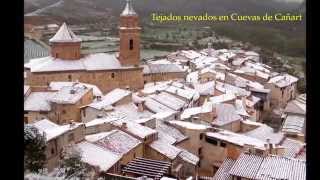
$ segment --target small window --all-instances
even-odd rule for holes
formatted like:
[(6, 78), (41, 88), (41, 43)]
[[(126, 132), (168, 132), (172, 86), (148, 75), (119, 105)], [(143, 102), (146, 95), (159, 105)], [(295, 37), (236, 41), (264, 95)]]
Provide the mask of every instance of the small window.
[(51, 149), (51, 154), (53, 155), (55, 152), (54, 148)]
[(207, 142), (216, 146), (218, 145), (218, 142), (215, 140), (211, 138), (205, 137), (206, 142)]
[(220, 142), (220, 146), (222, 147), (226, 147), (226, 143), (222, 142)]
[(68, 75), (68, 80), (71, 81), (72, 81), (72, 76), (70, 75)]
[(202, 148), (199, 148), (198, 150), (198, 154), (201, 155), (202, 153)]
[(132, 50), (133, 50), (133, 40), (131, 38), (129, 41), (129, 49)]
[(66, 110), (62, 110), (62, 114), (66, 114)]
[(202, 140), (204, 135), (202, 132), (200, 135), (200, 140)]
[(111, 78), (114, 78), (115, 76), (115, 74), (113, 73), (111, 73)]

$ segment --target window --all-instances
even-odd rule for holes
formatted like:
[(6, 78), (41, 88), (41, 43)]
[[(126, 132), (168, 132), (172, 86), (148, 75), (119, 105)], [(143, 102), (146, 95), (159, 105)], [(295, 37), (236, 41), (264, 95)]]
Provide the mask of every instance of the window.
[(209, 143), (217, 146), (218, 144), (219, 143), (215, 140), (211, 138), (208, 138), (206, 135), (205, 139), (207, 143), (208, 142)]
[(133, 50), (133, 40), (131, 38), (129, 41), (129, 49), (132, 50)]
[(111, 73), (111, 78), (114, 78), (115, 76), (115, 74), (113, 73)]
[(72, 81), (72, 76), (70, 75), (68, 75), (68, 80), (71, 81)]
[(220, 146), (222, 147), (226, 147), (226, 143), (222, 142), (220, 142)]
[(51, 149), (51, 154), (53, 155), (55, 152), (54, 148)]
[(66, 114), (66, 110), (62, 110), (62, 114)]
[(68, 141), (71, 142), (69, 141), (74, 141), (74, 134), (72, 133), (68, 135)]
[(49, 112), (41, 111), (40, 110), (40, 114), (45, 115), (49, 114), (47, 113)]
[(202, 132), (200, 135), (200, 140), (202, 140), (204, 135)]
[(202, 153), (202, 148), (199, 148), (198, 150), (198, 154), (201, 155)]

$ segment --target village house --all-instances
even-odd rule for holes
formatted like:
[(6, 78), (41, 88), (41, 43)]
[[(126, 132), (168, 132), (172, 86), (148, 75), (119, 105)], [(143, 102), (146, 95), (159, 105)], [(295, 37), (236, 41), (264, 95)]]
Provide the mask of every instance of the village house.
[(49, 87), (43, 88), (30, 88), (26, 94), (24, 104), (24, 122), (29, 123), (43, 119), (47, 118), (59, 124), (67, 123), (71, 120), (80, 122), (79, 111), (80, 113), (80, 107), (91, 102), (93, 97), (92, 88), (89, 88), (88, 86), (81, 83), (71, 82), (67, 83), (61, 82), (55, 82), (51, 85), (59, 83), (59, 87), (54, 85), (54, 88)]
[(49, 40), (51, 48), (51, 55), (47, 57), (32, 59), (27, 63), (25, 65), (26, 79), (26, 83), (31, 86), (48, 86), (51, 81), (78, 81), (95, 85), (101, 89), (103, 93), (105, 93), (115, 88), (122, 88), (139, 89), (143, 88), (143, 67), (139, 66), (140, 62), (140, 33), (141, 29), (138, 24), (139, 18), (138, 16), (131, 6), (129, 8), (125, 8), (120, 16), (120, 25), (119, 30), (120, 40), (119, 53), (117, 54), (95, 53), (97, 54), (82, 55), (80, 49), (82, 40), (75, 35), (68, 26), (64, 23), (53, 37)]
[(59, 123), (57, 124), (62, 124), (70, 122), (71, 120), (79, 122), (81, 122), (81, 118), (80, 111), (81, 107), (91, 103), (93, 100), (93, 92), (92, 88), (89, 88), (85, 86), (76, 83), (71, 86), (65, 86), (63, 87), (58, 91), (52, 94), (50, 98), (51, 105), (52, 107), (52, 113), (54, 114), (52, 118), (52, 121)]
[(30, 88), (29, 91), (27, 95), (25, 96), (24, 105), (24, 123), (30, 123), (51, 117), (50, 112), (52, 112), (52, 107), (50, 102), (49, 99), (54, 93), (55, 92), (31, 92)]
[(81, 107), (81, 118), (83, 122), (87, 122), (96, 118), (99, 116), (103, 116), (107, 113), (113, 110), (113, 107), (119, 105), (126, 104), (132, 101), (131, 96), (131, 92), (127, 90), (117, 88), (110, 91), (110, 92), (103, 96), (99, 96), (91, 103), (85, 106)]
[(294, 100), (290, 101), (287, 105), (284, 110), (284, 122), (283, 122), (281, 131), (288, 137), (299, 140), (303, 142), (304, 142), (306, 122), (305, 118), (306, 114), (306, 94), (301, 94)]
[(293, 100), (296, 96), (296, 88), (298, 79), (295, 77), (288, 74), (282, 74), (284, 75), (279, 75), (271, 78), (265, 86), (267, 88), (271, 90), (271, 104), (276, 107), (283, 107), (289, 102), (287, 101)]
[(101, 147), (93, 143), (91, 143), (87, 141), (83, 141), (75, 145), (81, 152), (81, 161), (85, 162), (86, 163), (95, 169), (96, 174), (105, 173), (117, 173), (121, 171), (120, 167), (120, 163), (121, 155), (119, 155)]
[(72, 123), (64, 125), (59, 125), (54, 123), (47, 119), (44, 119), (31, 124), (30, 125), (38, 129), (39, 132), (45, 136), (46, 146), (45, 155), (46, 153), (46, 161), (47, 161), (45, 166), (48, 170), (49, 172), (59, 165), (59, 161), (62, 157), (64, 149), (71, 144), (74, 144), (83, 140), (84, 138), (84, 124), (82, 123)]

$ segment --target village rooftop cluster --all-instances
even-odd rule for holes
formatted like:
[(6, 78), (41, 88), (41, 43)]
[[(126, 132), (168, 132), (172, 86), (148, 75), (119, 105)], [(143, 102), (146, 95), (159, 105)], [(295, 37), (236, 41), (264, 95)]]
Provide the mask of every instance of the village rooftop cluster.
[[(87, 55), (81, 55), (81, 40), (64, 23), (50, 41), (51, 53), (48, 57), (33, 59), (25, 64), (26, 82), (24, 88), (24, 122), (38, 129), (46, 138), (46, 167), (51, 174), (59, 165), (62, 150), (72, 145), (81, 151), (81, 160), (92, 168), (92, 178), (103, 175), (120, 176), (148, 179), (222, 179), (275, 179), (304, 180), (306, 171), (305, 126), (306, 94), (298, 94), (296, 89), (298, 78), (283, 72), (274, 72), (272, 68), (262, 63), (258, 53), (240, 49), (213, 49), (210, 42), (205, 50), (183, 50), (171, 53), (161, 59), (151, 59), (144, 63), (140, 62), (140, 28), (138, 24), (138, 15), (133, 9), (131, 1), (127, 1), (126, 7), (121, 14), (119, 31), (120, 37), (119, 53), (113, 54), (100, 53)], [(280, 127), (276, 130), (264, 122), (268, 119)], [(26, 174), (29, 178), (42, 175)]]

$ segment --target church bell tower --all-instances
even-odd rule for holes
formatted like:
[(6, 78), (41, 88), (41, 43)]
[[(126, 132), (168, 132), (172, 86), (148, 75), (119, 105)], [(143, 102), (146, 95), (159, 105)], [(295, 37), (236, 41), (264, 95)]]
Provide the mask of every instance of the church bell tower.
[(120, 17), (119, 35), (120, 37), (119, 58), (120, 63), (125, 66), (128, 65), (139, 65), (140, 57), (140, 33), (141, 29), (139, 26), (139, 18), (137, 14), (134, 10), (132, 4), (132, 0), (126, 0), (126, 4), (125, 8), (121, 14)]

